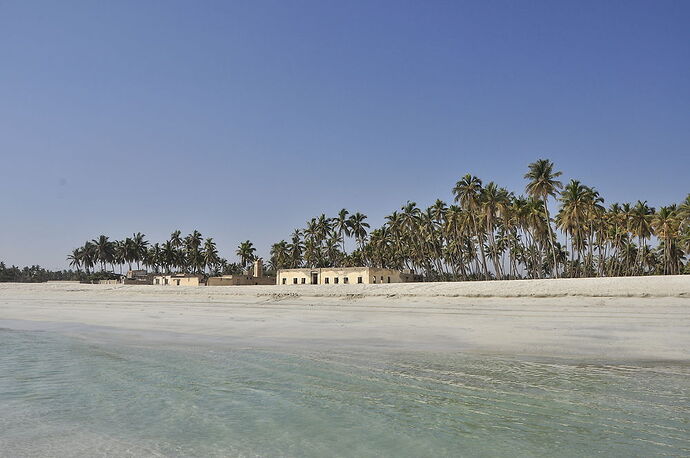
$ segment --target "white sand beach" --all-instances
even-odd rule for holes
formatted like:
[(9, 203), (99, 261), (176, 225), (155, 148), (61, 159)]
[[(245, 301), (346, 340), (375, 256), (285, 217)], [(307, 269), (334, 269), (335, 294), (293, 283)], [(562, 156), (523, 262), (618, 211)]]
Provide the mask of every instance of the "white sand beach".
[(221, 338), (242, 346), (266, 345), (335, 346), (390, 349), (478, 352), (504, 355), (541, 356), (611, 360), (667, 360), (690, 361), (690, 276), (612, 278), (369, 285), (194, 287), (59, 284), (0, 284), (0, 327), (24, 329), (58, 328), (70, 333), (101, 332), (135, 333), (139, 336), (164, 332), (191, 344), (196, 339)]

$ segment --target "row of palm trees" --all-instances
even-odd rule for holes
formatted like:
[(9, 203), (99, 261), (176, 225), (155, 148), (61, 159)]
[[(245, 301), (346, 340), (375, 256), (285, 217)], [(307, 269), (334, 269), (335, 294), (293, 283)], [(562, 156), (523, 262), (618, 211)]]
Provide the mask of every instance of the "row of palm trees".
[[(656, 209), (641, 200), (634, 204), (613, 204), (606, 208), (598, 191), (574, 179), (564, 186), (559, 179), (562, 175), (550, 160), (541, 159), (530, 164), (524, 177), (527, 181), (524, 195), (517, 195), (492, 182), (485, 184), (479, 178), (469, 174), (461, 178), (452, 189), (454, 201), (450, 206), (440, 200), (424, 210), (411, 201), (388, 216), (382, 227), (371, 230), (366, 216), (358, 212), (351, 215), (344, 209), (332, 218), (321, 215), (308, 221), (305, 228), (294, 230), (289, 241), (283, 240), (270, 247), (272, 268), (320, 267), (364, 265), (410, 270), (430, 280), (444, 280), (584, 277), (690, 273), (690, 262), (684, 263), (690, 251), (690, 195), (679, 205), (674, 204)], [(349, 254), (345, 248), (346, 237), (354, 239), (356, 248)], [(549, 204), (555, 201), (558, 206), (554, 217)]]
[(155, 272), (178, 272), (204, 274), (239, 274), (256, 259), (256, 249), (248, 239), (237, 247), (236, 253), (241, 263), (231, 263), (219, 256), (216, 244), (212, 237), (203, 238), (201, 233), (196, 230), (184, 237), (178, 229), (171, 234), (169, 239), (161, 243), (150, 244), (140, 232), (121, 240), (111, 240), (107, 235), (101, 235), (97, 238), (86, 242), (83, 246), (74, 249), (67, 257), (70, 266), (78, 270), (84, 269), (86, 273), (95, 272), (98, 268), (102, 272), (109, 270), (113, 273), (118, 266), (121, 275), (125, 264), (130, 271), (135, 264), (138, 270), (143, 266)]

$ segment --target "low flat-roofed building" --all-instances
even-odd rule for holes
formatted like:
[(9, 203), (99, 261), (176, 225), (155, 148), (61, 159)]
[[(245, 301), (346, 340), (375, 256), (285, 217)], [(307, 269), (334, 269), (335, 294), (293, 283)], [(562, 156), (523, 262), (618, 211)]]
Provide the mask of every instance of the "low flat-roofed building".
[(199, 275), (181, 274), (170, 274), (168, 275), (158, 275), (153, 277), (153, 284), (156, 285), (183, 286), (198, 286), (203, 284), (203, 276)]
[(276, 285), (276, 277), (267, 275), (264, 274), (262, 260), (259, 259), (254, 261), (252, 269), (247, 271), (243, 274), (235, 275), (225, 275), (218, 277), (210, 277), (207, 281), (207, 286), (230, 286), (253, 285)]
[(276, 281), (276, 285), (293, 285), (316, 284), (320, 285), (331, 284), (366, 284), (395, 283), (410, 282), (414, 281), (414, 277), (412, 273), (391, 269), (367, 267), (348, 267), (336, 268), (314, 268), (282, 269), (278, 270)]
[(123, 284), (153, 284), (153, 278), (156, 274), (149, 273), (145, 270), (129, 270), (125, 276), (120, 279)]
[(276, 277), (270, 276), (256, 277), (249, 275), (224, 275), (217, 277), (210, 277), (207, 281), (207, 286), (229, 286), (252, 285), (276, 285)]

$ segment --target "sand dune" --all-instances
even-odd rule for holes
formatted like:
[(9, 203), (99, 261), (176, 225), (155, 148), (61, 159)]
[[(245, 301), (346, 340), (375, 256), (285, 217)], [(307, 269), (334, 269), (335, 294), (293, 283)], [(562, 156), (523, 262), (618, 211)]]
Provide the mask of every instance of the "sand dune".
[(341, 346), (386, 349), (487, 352), (507, 355), (531, 355), (623, 361), (633, 359), (690, 361), (690, 276), (580, 279), (372, 285), (208, 287), (184, 287), (58, 284), (0, 284), (0, 326), (25, 329), (52, 329), (70, 333), (135, 334), (190, 343), (220, 339), (237, 345), (250, 346), (298, 345)]

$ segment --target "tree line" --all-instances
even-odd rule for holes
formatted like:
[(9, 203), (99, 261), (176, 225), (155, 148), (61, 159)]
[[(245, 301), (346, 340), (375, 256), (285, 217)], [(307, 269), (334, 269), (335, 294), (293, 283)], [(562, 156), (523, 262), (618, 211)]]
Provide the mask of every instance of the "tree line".
[[(646, 275), (690, 273), (690, 262), (685, 262), (690, 251), (690, 195), (681, 203), (653, 209), (644, 200), (633, 203), (614, 203), (605, 208), (603, 198), (595, 188), (573, 179), (565, 185), (558, 179), (562, 174), (550, 160), (540, 159), (530, 164), (524, 177), (527, 181), (524, 195), (517, 195), (493, 182), (485, 183), (479, 178), (468, 173), (452, 187), (453, 201), (450, 205), (440, 199), (424, 210), (409, 200), (399, 211), (392, 212), (381, 227), (371, 230), (366, 215), (342, 210), (332, 218), (323, 214), (307, 222), (306, 227), (294, 230), (288, 241), (282, 240), (272, 245), (270, 263), (273, 268), (365, 266), (410, 270), (428, 280), (473, 280)], [(355, 249), (348, 253), (345, 244), (347, 237), (355, 242)], [(549, 201), (556, 201), (557, 207), (554, 215)]]
[(11, 282), (36, 283), (50, 281), (70, 281), (84, 280), (83, 275), (71, 270), (65, 270), (53, 271), (45, 269), (38, 265), (26, 266), (22, 268), (13, 265), (8, 268), (4, 262), (0, 261), (0, 282)]
[(150, 243), (143, 234), (138, 232), (122, 240), (112, 240), (105, 234), (85, 242), (83, 246), (75, 248), (67, 257), (70, 267), (75, 268), (77, 272), (84, 271), (88, 274), (97, 271), (114, 273), (118, 268), (121, 275), (125, 265), (128, 270), (144, 268), (149, 269), (155, 273), (167, 273), (176, 272), (214, 275), (241, 274), (256, 258), (256, 249), (250, 240), (243, 242), (237, 247), (236, 254), (240, 259), (240, 263), (230, 262), (219, 256), (216, 244), (212, 237), (204, 238), (200, 232), (196, 230), (183, 237), (180, 230), (173, 231), (168, 240), (161, 243)]

